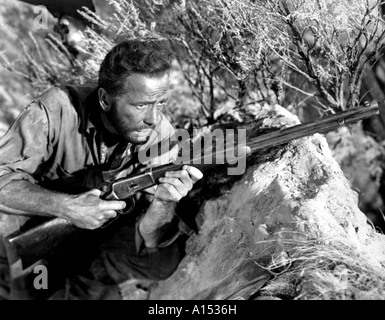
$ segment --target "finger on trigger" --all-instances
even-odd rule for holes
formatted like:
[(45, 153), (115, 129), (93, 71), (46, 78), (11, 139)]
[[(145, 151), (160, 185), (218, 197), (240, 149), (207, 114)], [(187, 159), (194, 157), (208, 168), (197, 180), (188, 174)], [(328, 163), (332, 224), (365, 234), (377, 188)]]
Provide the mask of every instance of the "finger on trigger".
[(126, 203), (124, 201), (114, 200), (106, 200), (102, 202), (102, 209), (105, 210), (121, 210), (125, 208), (126, 207)]
[(121, 210), (125, 208), (126, 208), (127, 205), (125, 201), (118, 201), (118, 202), (120, 206), (120, 208), (118, 209), (115, 210)]
[(117, 216), (117, 212), (114, 210), (108, 210), (104, 212), (104, 218), (107, 219), (113, 218)]

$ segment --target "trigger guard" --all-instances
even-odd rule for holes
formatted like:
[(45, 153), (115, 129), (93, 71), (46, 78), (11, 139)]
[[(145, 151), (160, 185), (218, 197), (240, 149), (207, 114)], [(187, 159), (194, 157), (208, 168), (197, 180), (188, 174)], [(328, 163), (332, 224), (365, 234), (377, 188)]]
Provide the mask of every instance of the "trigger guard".
[(135, 205), (135, 199), (132, 197), (123, 201), (126, 203), (126, 207), (125, 208), (121, 210), (117, 210), (118, 214), (118, 217), (121, 213), (122, 215), (129, 214), (134, 209)]
[(132, 197), (126, 200), (122, 200), (126, 203), (126, 207), (124, 209), (120, 210), (116, 210), (117, 214), (117, 216), (116, 217), (109, 220), (103, 224), (100, 228), (105, 228), (108, 226), (120, 217), (120, 215), (124, 215), (128, 214), (134, 209), (135, 205), (135, 199)]

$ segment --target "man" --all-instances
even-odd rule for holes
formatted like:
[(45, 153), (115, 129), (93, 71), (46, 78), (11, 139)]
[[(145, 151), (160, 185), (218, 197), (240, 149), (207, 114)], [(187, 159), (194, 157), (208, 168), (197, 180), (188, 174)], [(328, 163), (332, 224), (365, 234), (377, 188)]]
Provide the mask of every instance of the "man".
[[(0, 232), (3, 237), (16, 230), (28, 220), (40, 217), (60, 217), (68, 220), (80, 228), (97, 229), (116, 216), (118, 210), (125, 209), (125, 201), (106, 201), (101, 199), (101, 187), (105, 181), (110, 181), (122, 174), (120, 170), (123, 166), (125, 175), (166, 160), (164, 155), (141, 165), (134, 155), (150, 146), (166, 142), (174, 130), (162, 113), (167, 101), (171, 55), (168, 49), (156, 41), (129, 40), (116, 45), (106, 56), (100, 67), (98, 87), (89, 94), (84, 89), (53, 87), (31, 103), (21, 114), (0, 142)], [(84, 243), (90, 252), (95, 252), (88, 245), (95, 245), (97, 254), (82, 265), (85, 276), (74, 273), (64, 295), (68, 297), (91, 299), (118, 298), (116, 285), (128, 279), (143, 278), (163, 279), (174, 271), (181, 256), (177, 242), (180, 222), (175, 215), (176, 203), (192, 189), (194, 183), (202, 178), (202, 173), (194, 167), (186, 166), (181, 170), (167, 173), (158, 186), (141, 195), (135, 213), (116, 227), (112, 233), (98, 233), (96, 237), (78, 243), (70, 249), (74, 251)], [(3, 282), (1, 294), (15, 299), (32, 297), (35, 292), (25, 282), (31, 283), (31, 276), (23, 273), (17, 275), (15, 269), (7, 270), (6, 248), (0, 246), (0, 251)], [(84, 250), (76, 256), (83, 260)]]

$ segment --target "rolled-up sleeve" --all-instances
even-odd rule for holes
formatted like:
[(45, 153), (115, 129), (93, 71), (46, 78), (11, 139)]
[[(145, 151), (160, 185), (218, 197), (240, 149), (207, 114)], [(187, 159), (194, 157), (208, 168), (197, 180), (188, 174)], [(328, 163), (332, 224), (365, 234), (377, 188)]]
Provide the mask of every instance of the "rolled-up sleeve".
[(157, 247), (151, 248), (146, 248), (143, 237), (140, 234), (139, 229), (139, 225), (142, 217), (136, 222), (135, 229), (135, 245), (138, 256), (147, 254), (149, 252), (156, 252), (159, 248), (163, 248), (168, 246), (172, 244), (183, 232), (178, 228), (179, 224), (176, 222), (177, 218), (175, 218), (171, 226), (167, 226), (167, 231), (158, 239), (158, 243)]
[[(139, 160), (143, 163), (147, 165), (147, 168), (154, 167), (165, 164), (172, 163), (176, 158), (179, 149), (176, 145), (176, 131), (163, 114), (162, 113), (162, 118), (154, 131), (154, 135), (150, 137), (149, 141), (138, 149), (139, 156)], [(183, 220), (179, 215), (175, 215), (171, 223), (163, 229), (164, 232), (159, 233), (158, 244), (156, 248), (145, 248), (144, 240), (139, 231), (139, 225), (141, 220), (146, 212), (148, 207), (142, 210), (142, 215), (137, 219), (135, 227), (136, 232), (135, 235), (135, 243), (138, 256), (150, 252), (156, 251), (160, 248), (163, 248), (171, 245), (180, 235), (185, 234), (189, 236), (194, 232)], [(166, 152), (158, 154), (154, 157), (146, 158), (146, 162), (141, 160), (140, 156), (146, 154), (146, 150), (150, 149), (153, 146), (157, 152), (166, 151)]]
[(158, 251), (159, 248), (163, 248), (167, 247), (173, 243), (180, 235), (184, 234), (190, 237), (195, 231), (189, 227), (178, 215), (175, 215), (171, 223), (164, 227), (163, 232), (160, 232), (157, 239), (157, 247), (153, 248), (146, 248), (144, 240), (139, 230), (139, 225), (147, 210), (150, 205), (149, 199), (144, 194), (136, 204), (136, 208), (138, 207), (139, 214), (137, 214), (135, 226), (135, 244), (137, 255), (145, 255), (150, 252)]
[(33, 101), (27, 108), (22, 111), (14, 123), (0, 140), (0, 190), (12, 181), (17, 180), (27, 180), (35, 184), (34, 172), (36, 172), (40, 164), (48, 158), (52, 152), (52, 146), (50, 142), (50, 129), (49, 116), (43, 103), (39, 101)]

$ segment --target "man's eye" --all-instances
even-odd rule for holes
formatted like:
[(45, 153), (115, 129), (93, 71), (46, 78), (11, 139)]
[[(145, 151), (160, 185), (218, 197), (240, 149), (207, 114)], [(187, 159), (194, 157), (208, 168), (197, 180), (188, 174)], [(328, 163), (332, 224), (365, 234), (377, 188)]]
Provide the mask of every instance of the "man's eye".
[(148, 104), (143, 104), (141, 105), (140, 105), (135, 106), (139, 109), (144, 109), (148, 107)]
[(157, 108), (160, 109), (161, 109), (166, 106), (167, 102), (163, 101), (165, 102), (160, 102), (157, 104)]

